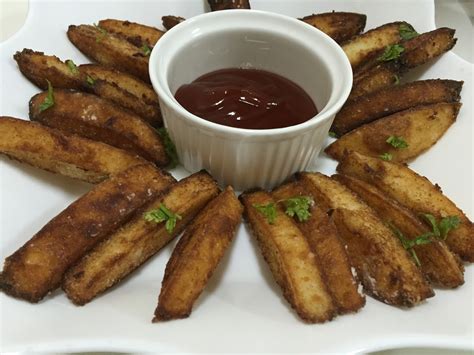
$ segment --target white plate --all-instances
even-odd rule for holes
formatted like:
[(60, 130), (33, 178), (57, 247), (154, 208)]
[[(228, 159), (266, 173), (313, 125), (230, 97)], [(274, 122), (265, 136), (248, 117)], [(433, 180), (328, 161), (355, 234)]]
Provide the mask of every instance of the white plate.
[[(56, 292), (39, 304), (33, 305), (1, 295), (1, 351), (92, 351), (221, 352), (342, 352), (347, 353), (408, 346), (450, 347), (472, 349), (473, 321), (473, 266), (466, 267), (466, 284), (457, 290), (436, 290), (437, 296), (412, 310), (401, 310), (367, 298), (366, 306), (357, 314), (342, 316), (327, 324), (309, 325), (300, 322), (283, 299), (255, 245), (242, 224), (231, 251), (224, 260), (188, 319), (158, 324), (151, 323), (165, 265), (172, 250), (171, 244), (126, 281), (84, 307), (74, 307), (60, 291)], [(32, 2), (26, 24), (18, 34), (0, 46), (0, 114), (27, 118), (29, 98), (39, 90), (21, 76), (12, 57), (15, 51), (30, 48), (82, 63), (88, 61), (67, 40), (65, 32), (69, 24), (92, 23), (104, 18), (127, 19), (160, 27), (162, 15), (174, 14), (189, 17), (206, 11), (205, 1), (160, 1)], [(1, 157), (0, 163), (1, 193), (0, 200), (1, 259), (11, 254), (53, 217), (84, 192), (90, 189), (89, 185), (34, 169)], [(434, 148), (411, 164), (414, 169), (442, 186), (444, 191), (473, 219), (473, 66), (450, 52), (431, 65), (418, 69), (410, 78), (448, 78), (466, 81), (462, 92), (463, 106), (456, 123)], [(390, 4), (380, 1), (355, 1), (337, 2), (309, 0), (288, 1), (252, 0), (254, 9), (274, 11), (297, 17), (333, 9), (366, 13), (368, 17), (367, 29), (394, 20), (407, 20), (420, 32), (434, 29), (434, 7), (431, 1), (397, 1)], [(334, 172), (335, 163), (324, 158), (315, 163), (315, 168), (329, 174)], [(187, 174), (176, 169), (175, 175), (181, 177)]]

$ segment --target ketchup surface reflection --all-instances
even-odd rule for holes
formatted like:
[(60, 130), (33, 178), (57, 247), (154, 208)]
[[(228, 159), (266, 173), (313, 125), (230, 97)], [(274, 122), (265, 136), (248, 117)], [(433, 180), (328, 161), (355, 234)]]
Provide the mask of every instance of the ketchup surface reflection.
[(267, 129), (287, 127), (299, 124), (308, 120), (315, 116), (318, 112), (314, 103), (307, 93), (295, 83), (279, 75), (262, 70), (252, 69), (233, 69), (219, 70), (203, 75), (191, 83), (181, 86), (175, 94), (177, 101), (188, 111), (206, 120), (227, 126), (250, 129)]

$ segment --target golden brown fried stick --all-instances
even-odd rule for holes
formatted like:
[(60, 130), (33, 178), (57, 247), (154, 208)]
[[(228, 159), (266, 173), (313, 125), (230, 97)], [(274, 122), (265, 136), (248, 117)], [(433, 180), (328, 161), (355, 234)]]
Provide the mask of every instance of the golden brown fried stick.
[(345, 156), (338, 166), (338, 172), (363, 180), (373, 185), (389, 196), (417, 214), (432, 214), (437, 220), (449, 216), (457, 216), (460, 222), (459, 226), (449, 232), (446, 242), (451, 251), (459, 255), (465, 261), (474, 262), (474, 225), (468, 218), (449, 198), (442, 194), (440, 187), (431, 183), (428, 179), (418, 174), (404, 165), (393, 163), (351, 152)]
[(346, 12), (329, 12), (327, 13), (320, 13), (311, 15), (301, 18), (301, 20), (317, 28), (332, 38), (338, 43), (342, 43), (348, 40), (362, 32), (366, 24), (366, 15), (362, 14)]
[(245, 208), (245, 217), (250, 227), (252, 234), (256, 239), (264, 257), (269, 266), (275, 280), (281, 288), (284, 296), (302, 320), (311, 323), (318, 323), (328, 321), (334, 317), (336, 309), (325, 283), (322, 273), (308, 242), (296, 225), (280, 208), (276, 205), (276, 217), (272, 225), (255, 206), (275, 203), (270, 194), (262, 191), (244, 193), (240, 198)]
[(355, 267), (366, 292), (379, 300), (388, 304), (399, 306), (414, 306), (425, 299), (434, 295), (433, 291), (413, 261), (394, 234), (360, 198), (343, 185), (328, 177), (318, 173), (301, 173), (298, 177), (305, 187), (314, 197), (316, 201), (332, 211), (331, 217), (336, 225), (340, 237), (344, 240), (351, 263)]
[(84, 54), (88, 57), (97, 62), (131, 74), (148, 83), (150, 82), (148, 70), (148, 64), (149, 58), (140, 48), (133, 45), (126, 40), (116, 35), (109, 33), (105, 30), (97, 26), (83, 25), (76, 26), (72, 25), (68, 29), (67, 34), (70, 41)]
[(187, 229), (177, 244), (167, 264), (158, 301), (158, 305), (155, 311), (153, 322), (188, 317), (191, 313), (193, 304), (202, 292), (211, 276), (233, 240), (237, 228), (240, 223), (243, 210), (242, 206), (236, 197), (232, 188), (228, 188), (214, 199), (200, 212)]
[(37, 52), (26, 48), (19, 52), (15, 53), (14, 58), (18, 65), (19, 69), (23, 75), (40, 88), (44, 90), (48, 89), (48, 79), (53, 87), (69, 89), (82, 90), (83, 86), (83, 81), (79, 72), (75, 66), (69, 65), (61, 61), (58, 57), (45, 55), (43, 52)]
[(436, 104), (417, 106), (413, 108), (390, 115), (355, 129), (341, 137), (326, 148), (325, 152), (336, 160), (341, 160), (346, 151), (353, 150), (365, 155), (379, 157), (385, 154), (389, 154), (390, 160), (396, 162), (406, 162), (418, 156), (435, 144), (455, 121), (461, 105), (460, 103), (440, 103)]
[[(389, 86), (398, 83), (398, 79), (394, 81), (387, 77), (385, 83), (380, 81), (381, 69), (393, 63), (400, 63), (400, 71), (397, 75), (402, 74), (408, 70), (426, 63), (448, 51), (456, 44), (456, 40), (453, 35), (455, 31), (449, 28), (443, 27), (430, 32), (423, 33), (419, 35), (415, 32), (411, 32), (409, 39), (404, 40), (397, 44), (399, 53), (386, 57), (385, 51), (390, 48), (382, 49), (358, 67), (355, 76), (355, 81), (354, 85), (360, 86), (368, 81), (371, 75), (377, 74), (379, 78), (378, 80), (379, 88), (383, 87), (382, 84)], [(364, 76), (365, 80), (361, 82), (357, 83), (359, 76)], [(379, 70), (372, 70), (375, 66), (380, 67)], [(366, 89), (365, 92), (368, 93), (372, 91)], [(374, 72), (371, 74), (365, 72), (367, 72)]]
[(444, 102), (459, 102), (463, 81), (445, 80), (438, 79), (436, 80), (425, 80), (412, 82), (402, 85), (389, 87), (357, 98), (346, 103), (336, 116), (332, 125), (331, 129), (337, 136), (341, 136), (354, 129), (362, 125), (376, 120), (380, 118), (416, 106)]
[(64, 90), (54, 90), (54, 105), (41, 111), (42, 104), (49, 94), (45, 92), (35, 95), (30, 101), (30, 119), (60, 130), (64, 132), (103, 142), (139, 155), (148, 160), (162, 166), (166, 165), (168, 161), (162, 141), (154, 129), (139, 117), (121, 109), (107, 101), (89, 94)]
[[(104, 242), (100, 244), (68, 271), (64, 279), (62, 286), (68, 297), (77, 305), (83, 305), (89, 302), (98, 295), (120, 281), (139, 267), (182, 231), (188, 222), (214, 197), (218, 194), (219, 190), (217, 185), (210, 175), (204, 172), (199, 172), (188, 177), (173, 185), (161, 195), (154, 198), (136, 212), (132, 219), (110, 235)], [(165, 223), (157, 223), (144, 220), (144, 212), (159, 208), (161, 204), (173, 212), (181, 216), (171, 233), (166, 230)]]
[(20, 71), (31, 81), (42, 89), (48, 89), (48, 80), (54, 88), (71, 89), (93, 93), (135, 113), (154, 126), (162, 125), (162, 120), (158, 98), (151, 86), (133, 76), (102, 65), (89, 64), (77, 66), (71, 61), (62, 62), (59, 58), (30, 50), (25, 48), (22, 52), (17, 52), (14, 57), (18, 64)]
[(373, 67), (354, 76), (353, 86), (348, 100), (352, 100), (360, 96), (365, 95), (386, 87), (398, 84), (401, 76), (405, 70), (398, 61), (391, 61), (378, 64)]
[[(410, 241), (428, 232), (429, 228), (425, 225), (409, 210), (399, 204), (394, 200), (388, 197), (375, 187), (361, 180), (345, 175), (333, 175), (334, 179), (342, 183), (355, 192), (378, 214), (383, 221), (399, 231)], [(419, 267), (431, 283), (437, 286), (449, 288), (458, 287), (464, 283), (463, 268), (458, 258), (451, 252), (443, 241), (434, 239), (431, 243), (423, 245), (417, 245), (413, 248), (420, 263)]]
[(94, 81), (93, 85), (89, 89), (89, 91), (100, 97), (110, 101), (117, 105), (130, 111), (139, 116), (151, 125), (155, 127), (162, 125), (162, 118), (160, 109), (158, 105), (150, 105), (143, 102), (143, 99), (137, 98), (136, 96), (125, 90), (115, 83), (98, 79)]
[(91, 249), (132, 216), (135, 210), (153, 198), (174, 180), (171, 176), (159, 171), (150, 164), (145, 164), (132, 167), (95, 186), (92, 190), (74, 202), (47, 224), (24, 245), (12, 255), (6, 258), (3, 271), (0, 275), (0, 289), (7, 294), (33, 302), (38, 302), (51, 291), (59, 286), (65, 272)]
[(342, 48), (346, 54), (354, 70), (357, 70), (358, 67), (366, 61), (371, 59), (379, 54), (379, 52), (387, 46), (395, 44), (401, 41), (400, 28), (408, 28), (413, 29), (411, 25), (405, 22), (392, 22), (368, 31), (355, 37), (351, 40), (343, 45)]
[[(326, 285), (339, 314), (343, 314), (356, 311), (365, 305), (365, 297), (358, 292), (358, 283), (355, 279), (351, 271), (351, 267), (343, 244), (338, 236), (336, 228), (325, 212), (319, 206), (315, 205), (310, 208), (311, 217), (308, 220), (301, 222), (296, 219), (296, 224), (306, 238), (313, 252), (316, 256), (326, 283)], [(310, 194), (305, 191), (301, 183), (297, 182), (292, 182), (280, 186), (271, 193), (275, 200), (283, 200), (300, 196), (309, 196)]]
[(133, 112), (141, 117), (153, 126), (158, 126), (162, 125), (162, 119), (158, 97), (151, 86), (133, 76), (103, 65), (85, 64), (78, 67), (79, 70), (85, 77), (86, 90), (97, 95)]
[(100, 28), (104, 29), (108, 32), (121, 36), (134, 45), (147, 51), (147, 47), (151, 48), (154, 46), (164, 33), (164, 32), (156, 28), (138, 23), (114, 19), (100, 20), (98, 24)]
[(209, 6), (211, 7), (211, 11), (217, 11), (231, 9), (249, 9), (251, 8), (249, 0), (208, 0)]
[(426, 63), (448, 51), (453, 48), (456, 43), (454, 36), (456, 30), (444, 27), (425, 33), (421, 34), (403, 43), (404, 51), (401, 55), (400, 60), (403, 65), (407, 68), (413, 68)]
[(164, 16), (162, 17), (162, 21), (163, 27), (167, 30), (169, 30), (180, 23), (186, 20), (185, 19), (185, 18), (177, 16), (173, 16), (169, 15), (168, 16)]
[(4, 154), (11, 158), (48, 171), (92, 183), (97, 183), (132, 166), (146, 163), (146, 161), (132, 154), (108, 145), (79, 137), (65, 135), (61, 132), (36, 123), (10, 117), (0, 117), (0, 153)]

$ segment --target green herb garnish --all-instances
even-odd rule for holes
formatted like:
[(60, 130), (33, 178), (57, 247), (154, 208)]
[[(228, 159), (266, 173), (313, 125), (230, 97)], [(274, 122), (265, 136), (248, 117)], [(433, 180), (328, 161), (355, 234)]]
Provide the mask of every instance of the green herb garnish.
[(145, 44), (140, 48), (144, 55), (146, 56), (150, 56), (152, 49), (146, 44)]
[(386, 141), (386, 142), (395, 148), (400, 149), (404, 149), (408, 147), (408, 146), (407, 142), (402, 138), (404, 137), (400, 137), (393, 135), (391, 135)]
[(384, 153), (379, 156), (382, 160), (388, 161), (391, 161), (393, 157), (392, 154), (388, 153), (388, 152)]
[(391, 45), (386, 47), (383, 54), (378, 57), (377, 60), (380, 61), (389, 61), (394, 60), (399, 58), (401, 54), (405, 49), (402, 45), (398, 44), (394, 44), (396, 45)]
[(144, 214), (144, 220), (151, 222), (160, 223), (166, 221), (165, 226), (166, 231), (170, 234), (172, 233), (176, 225), (177, 221), (183, 219), (180, 215), (173, 212), (168, 209), (165, 205), (161, 203), (158, 209), (150, 210)]
[(277, 216), (276, 204), (272, 202), (271, 203), (265, 204), (253, 204), (253, 207), (257, 209), (260, 213), (264, 215), (267, 220), (269, 224), (274, 224), (275, 221)]
[(95, 79), (88, 75), (86, 77), (86, 83), (90, 86), (94, 86), (94, 85), (96, 81)]
[(448, 233), (459, 226), (460, 220), (458, 216), (450, 216), (442, 218), (440, 222), (438, 223), (433, 215), (429, 214), (422, 214), (421, 216), (428, 221), (432, 228), (432, 231), (423, 234), (411, 240), (406, 238), (400, 230), (399, 230), (393, 225), (389, 223), (390, 228), (399, 239), (405, 249), (409, 251), (418, 266), (422, 266), (414, 249), (415, 246), (420, 245), (428, 244), (436, 240), (446, 240)]
[(170, 161), (169, 162), (167, 168), (170, 169), (175, 168), (180, 163), (176, 148), (167, 131), (165, 127), (161, 127), (156, 130), (162, 139), (165, 150), (166, 153)]
[(288, 216), (292, 217), (296, 216), (301, 223), (309, 219), (311, 215), (311, 213), (309, 210), (314, 201), (311, 197), (307, 196), (300, 196), (286, 199), (278, 202), (282, 202), (286, 208), (285, 212)]
[(96, 42), (100, 42), (107, 36), (108, 32), (103, 28), (98, 25), (99, 24), (94, 23), (93, 25), (100, 33), (96, 38)]
[(73, 61), (71, 60), (66, 60), (66, 62), (65, 62), (69, 69), (71, 73), (75, 75), (79, 73), (79, 71), (77, 67)]
[(413, 38), (418, 36), (419, 34), (415, 31), (413, 27), (405, 23), (402, 23), (399, 28), (399, 32), (400, 36), (403, 40), (409, 40)]
[(448, 233), (452, 230), (458, 228), (460, 224), (460, 220), (458, 216), (449, 216), (443, 218), (438, 222), (434, 216), (430, 214), (422, 214), (421, 216), (430, 224), (432, 228), (432, 232), (430, 232), (433, 236), (437, 238), (442, 240), (446, 240)]
[(394, 85), (399, 85), (400, 83), (400, 77), (396, 74), (394, 74)]
[(394, 233), (398, 238), (401, 242), (403, 247), (410, 253), (415, 261), (416, 265), (420, 267), (421, 263), (417, 255), (415, 250), (413, 248), (417, 245), (422, 245), (431, 243), (433, 241), (431, 233), (427, 233), (417, 237), (411, 240), (407, 239), (402, 232), (393, 225), (389, 224), (390, 227)]
[(277, 216), (277, 212), (276, 205), (281, 202), (285, 207), (285, 214), (291, 217), (297, 217), (300, 222), (303, 222), (307, 220), (311, 217), (310, 207), (314, 202), (312, 198), (308, 196), (298, 196), (290, 198), (279, 200), (275, 202), (271, 202), (267, 204), (254, 204), (253, 206), (261, 213), (265, 216), (269, 224), (274, 224)]
[(48, 84), (48, 91), (47, 95), (44, 100), (40, 105), (39, 108), (39, 112), (42, 112), (48, 109), (53, 106), (54, 106), (55, 103), (54, 96), (53, 88), (50, 81), (48, 80), (46, 80)]
[(337, 134), (335, 132), (331, 131), (328, 132), (329, 137), (336, 138), (337, 138)]

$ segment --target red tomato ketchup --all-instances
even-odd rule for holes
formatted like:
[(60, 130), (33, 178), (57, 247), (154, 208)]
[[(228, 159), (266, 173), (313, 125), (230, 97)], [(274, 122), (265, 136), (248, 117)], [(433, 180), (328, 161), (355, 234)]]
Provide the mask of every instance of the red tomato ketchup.
[(314, 117), (318, 112), (317, 107), (307, 93), (299, 86), (293, 82), (279, 75), (267, 71), (254, 69), (240, 69), (233, 68), (214, 71), (199, 77), (191, 83), (183, 85), (176, 91), (175, 98), (189, 112), (203, 119), (226, 126), (248, 129), (269, 129), (286, 127), (300, 124)]

